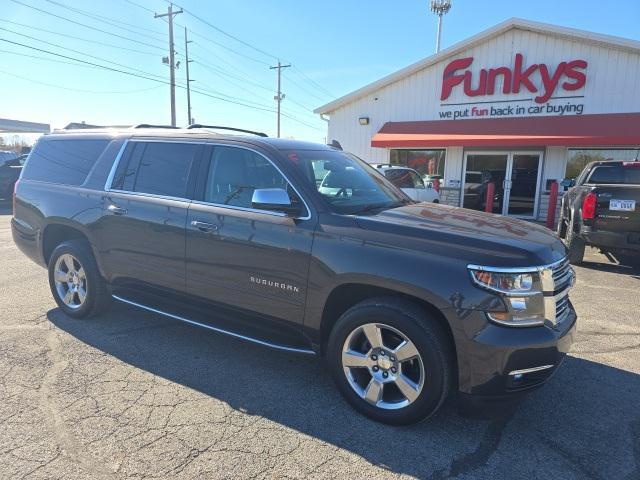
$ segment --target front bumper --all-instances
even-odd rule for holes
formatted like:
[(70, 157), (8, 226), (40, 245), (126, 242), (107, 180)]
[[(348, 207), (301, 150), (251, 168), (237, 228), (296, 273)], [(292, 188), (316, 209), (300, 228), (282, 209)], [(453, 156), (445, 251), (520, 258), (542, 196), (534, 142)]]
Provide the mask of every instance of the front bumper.
[(518, 328), (501, 326), (487, 321), (484, 312), (477, 311), (469, 312), (466, 318), (457, 320), (466, 328), (455, 333), (456, 347), (458, 354), (459, 392), (475, 396), (494, 396), (507, 397), (539, 387), (556, 371), (574, 341), (577, 317), (574, 308), (569, 302), (569, 309), (562, 322), (554, 326), (550, 325)]

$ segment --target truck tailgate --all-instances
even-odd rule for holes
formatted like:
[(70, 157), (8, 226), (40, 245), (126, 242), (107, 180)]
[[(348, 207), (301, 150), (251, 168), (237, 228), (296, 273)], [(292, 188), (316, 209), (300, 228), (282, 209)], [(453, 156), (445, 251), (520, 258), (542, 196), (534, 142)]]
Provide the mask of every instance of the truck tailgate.
[[(615, 232), (624, 232), (640, 234), (640, 185), (598, 185), (594, 190), (597, 196), (597, 206), (594, 226), (596, 230), (603, 230)], [(640, 240), (636, 234), (635, 242), (629, 243), (640, 243)]]

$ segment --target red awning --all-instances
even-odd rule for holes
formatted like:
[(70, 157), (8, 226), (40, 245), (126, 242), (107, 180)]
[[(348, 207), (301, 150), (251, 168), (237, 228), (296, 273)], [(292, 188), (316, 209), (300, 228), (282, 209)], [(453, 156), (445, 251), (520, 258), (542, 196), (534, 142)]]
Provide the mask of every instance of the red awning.
[(627, 114), (598, 114), (588, 115), (499, 118), (476, 120), (447, 120), (437, 121), (387, 122), (371, 141), (372, 147), (439, 147), (454, 146), (477, 147), (554, 146), (613, 146), (640, 145), (640, 112)]

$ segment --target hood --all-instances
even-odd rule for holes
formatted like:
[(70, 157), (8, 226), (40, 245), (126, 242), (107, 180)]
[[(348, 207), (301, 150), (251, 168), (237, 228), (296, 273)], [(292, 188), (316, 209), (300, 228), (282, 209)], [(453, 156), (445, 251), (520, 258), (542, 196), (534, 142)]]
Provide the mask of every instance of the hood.
[(567, 254), (565, 246), (554, 233), (543, 226), (534, 223), (503, 216), (463, 208), (431, 203), (420, 203), (387, 210), (375, 215), (357, 217), (358, 222), (364, 230), (383, 232), (396, 236), (394, 243), (398, 243), (398, 236), (412, 238), (414, 243), (432, 253), (440, 252), (474, 264), (501, 267), (512, 267), (542, 265), (553, 263), (564, 258)]

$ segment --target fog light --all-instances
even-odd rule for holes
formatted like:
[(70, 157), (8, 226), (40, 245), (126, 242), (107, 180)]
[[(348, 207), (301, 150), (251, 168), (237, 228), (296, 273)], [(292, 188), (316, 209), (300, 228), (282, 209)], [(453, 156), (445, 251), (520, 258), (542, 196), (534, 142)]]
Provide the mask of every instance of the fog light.
[(519, 381), (523, 378), (523, 374), (522, 373), (518, 373), (518, 374), (513, 375), (513, 380), (515, 381)]

